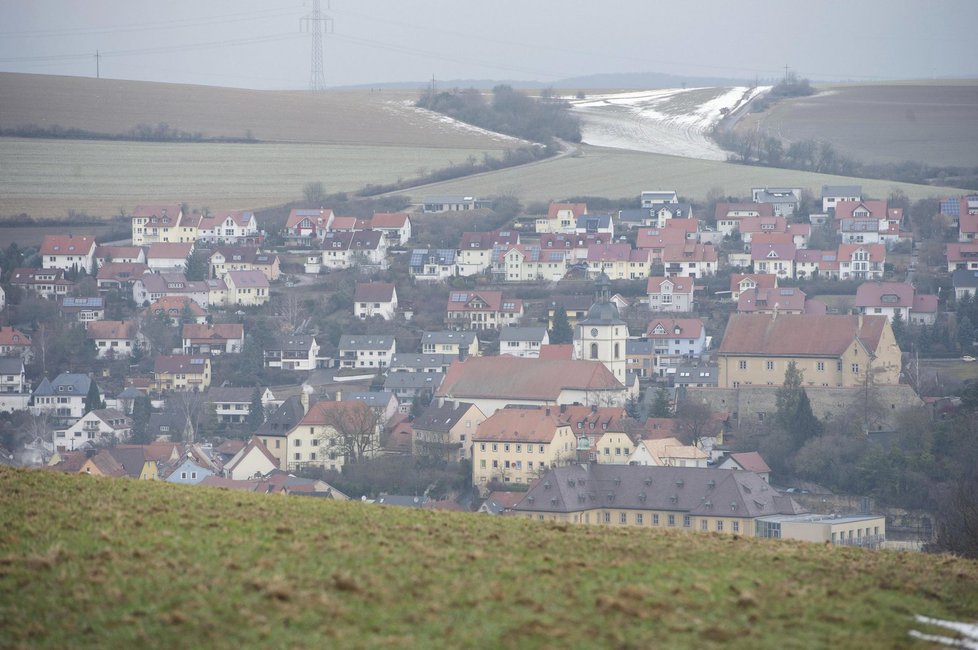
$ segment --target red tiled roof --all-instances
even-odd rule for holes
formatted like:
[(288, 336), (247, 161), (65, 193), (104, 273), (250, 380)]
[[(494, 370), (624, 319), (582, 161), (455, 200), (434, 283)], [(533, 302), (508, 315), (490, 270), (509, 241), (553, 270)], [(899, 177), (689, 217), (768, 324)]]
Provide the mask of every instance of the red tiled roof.
[[(892, 282), (863, 282), (857, 289), (855, 307), (895, 307), (910, 308), (914, 301), (914, 288), (910, 283)], [(884, 301), (882, 296), (889, 296), (888, 300)]]
[(856, 251), (861, 250), (868, 252), (870, 257), (870, 261), (882, 262), (885, 258), (886, 254), (886, 249), (884, 244), (840, 244), (838, 250), (838, 260), (843, 261), (850, 261), (853, 255)]
[(82, 235), (75, 236), (71, 235), (46, 235), (44, 238), (40, 247), (39, 254), (43, 256), (58, 255), (87, 255), (93, 252), (96, 244), (94, 236)]
[(137, 279), (149, 270), (148, 266), (143, 263), (108, 262), (101, 267), (98, 272), (96, 278), (99, 280), (115, 280), (120, 281)]
[(653, 276), (648, 279), (647, 286), (647, 294), (658, 294), (662, 292), (662, 284), (668, 281), (673, 285), (672, 290), (672, 294), (693, 294), (694, 290), (694, 279), (687, 277), (659, 277)]
[(405, 226), (409, 218), (408, 214), (404, 212), (399, 212), (395, 213), (375, 213), (370, 221), (370, 227), (375, 228), (401, 228)]
[(680, 229), (672, 229), (640, 228), (637, 234), (636, 243), (636, 248), (643, 249), (661, 249), (671, 245), (681, 245), (686, 243), (686, 235), (684, 231)]
[(333, 213), (331, 209), (322, 208), (317, 210), (313, 209), (292, 209), (287, 219), (285, 228), (294, 228), (304, 220), (308, 218), (315, 227), (320, 225), (324, 227), (329, 220)]
[(561, 423), (556, 406), (533, 409), (500, 409), (478, 425), (476, 433), (472, 437), (473, 442), (486, 441), (502, 441), (544, 443), (551, 442), (560, 428), (568, 425)]
[[(154, 363), (154, 373), (160, 374), (184, 373), (189, 374), (200, 374), (204, 373), (208, 365), (208, 360), (204, 357), (192, 355), (174, 355), (172, 356), (156, 356)], [(200, 363), (192, 363), (199, 358), (202, 362)]]
[(357, 283), (355, 289), (354, 302), (392, 302), (395, 290), (395, 286), (393, 283), (375, 282), (369, 283)]
[(137, 328), (136, 322), (132, 321), (102, 320), (89, 322), (86, 327), (86, 336), (90, 339), (135, 339)]
[[(648, 322), (645, 336), (652, 339), (661, 338), (667, 339), (676, 337), (696, 339), (703, 333), (704, 327), (702, 320), (695, 318), (656, 318)], [(655, 334), (654, 331), (660, 324), (665, 331), (663, 334)], [(677, 335), (674, 330), (678, 327), (680, 331)]]
[(876, 350), (887, 322), (886, 316), (816, 315), (779, 315), (775, 317), (763, 314), (731, 314), (719, 351), (720, 354), (789, 356), (840, 356), (858, 337), (871, 352)]
[(837, 201), (835, 209), (835, 216), (838, 221), (844, 218), (852, 218), (854, 211), (860, 207), (866, 208), (869, 212), (870, 216), (876, 219), (883, 219), (887, 217), (887, 202), (884, 200), (863, 200), (861, 201)]
[(182, 334), (182, 338), (193, 340), (214, 340), (219, 339), (223, 340), (242, 339), (244, 335), (243, 324), (233, 323), (201, 324), (193, 323), (183, 324)]
[(157, 260), (162, 259), (185, 259), (191, 254), (193, 247), (193, 243), (154, 242), (149, 245), (146, 257), (147, 260), (153, 259)]
[(540, 346), (539, 359), (552, 360), (571, 360), (573, 357), (573, 344), (546, 344)]
[(753, 452), (732, 453), (729, 457), (733, 460), (746, 471), (757, 473), (770, 473), (770, 468), (758, 452), (752, 451)]
[(437, 396), (463, 399), (471, 397), (510, 398), (525, 400), (556, 400), (564, 389), (583, 390), (613, 390), (622, 388), (621, 384), (603, 363), (595, 361), (532, 359), (504, 355), (495, 357), (471, 357), (463, 361), (453, 362), (437, 392)]
[(0, 326), (0, 345), (9, 346), (23, 346), (27, 347), (31, 345), (31, 338), (11, 326)]
[(269, 288), (270, 286), (267, 276), (261, 270), (239, 270), (235, 271), (228, 271), (224, 280), (238, 289), (245, 288)]
[(172, 310), (179, 313), (188, 305), (191, 312), (194, 316), (205, 316), (206, 312), (197, 302), (188, 297), (176, 296), (165, 296), (152, 303), (147, 309), (145, 314), (154, 314), (161, 310), (166, 314)]
[(557, 218), (558, 211), (565, 210), (570, 210), (575, 218), (582, 216), (587, 214), (587, 205), (584, 203), (550, 203), (548, 210), (548, 218), (553, 219)]
[(732, 274), (730, 281), (730, 291), (735, 292), (740, 291), (740, 283), (744, 280), (749, 278), (754, 281), (755, 285), (759, 288), (773, 288), (777, 286), (777, 276), (773, 274)]

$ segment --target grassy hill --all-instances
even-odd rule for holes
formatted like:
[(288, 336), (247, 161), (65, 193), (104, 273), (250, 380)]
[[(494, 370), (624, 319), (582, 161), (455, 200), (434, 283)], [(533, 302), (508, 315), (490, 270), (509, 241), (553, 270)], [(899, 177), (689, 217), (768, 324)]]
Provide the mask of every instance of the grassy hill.
[(159, 647), (715, 647), (911, 647), (914, 614), (966, 621), (978, 608), (978, 563), (945, 557), (872, 552), (807, 544), (645, 530), (568, 527), (507, 518), (395, 509), (373, 506), (17, 470), (0, 467), (0, 645), (7, 647), (121, 647), (134, 643)]

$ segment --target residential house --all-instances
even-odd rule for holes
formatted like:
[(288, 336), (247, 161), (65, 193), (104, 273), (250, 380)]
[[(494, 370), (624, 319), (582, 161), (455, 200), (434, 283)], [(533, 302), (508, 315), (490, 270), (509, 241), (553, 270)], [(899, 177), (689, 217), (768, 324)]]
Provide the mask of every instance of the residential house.
[(769, 483), (771, 470), (761, 455), (755, 451), (750, 452), (730, 453), (720, 463), (717, 467), (719, 469), (751, 472), (759, 476), (764, 482)]
[[(212, 303), (212, 287), (205, 281), (188, 281), (183, 273), (165, 273), (159, 274), (151, 273), (142, 276), (133, 282), (133, 299), (136, 304), (147, 305), (167, 296), (192, 299), (205, 309)], [(225, 302), (219, 298), (214, 301), (219, 305)]]
[(804, 291), (798, 288), (789, 287), (764, 289), (760, 288), (748, 289), (740, 293), (738, 301), (737, 311), (741, 313), (786, 314), (825, 314), (827, 310), (826, 304), (820, 301), (808, 299)]
[(101, 297), (76, 297), (66, 296), (59, 299), (59, 313), (63, 319), (72, 319), (82, 323), (87, 323), (103, 319), (105, 315), (105, 299)]
[(773, 187), (769, 188), (752, 188), (752, 201), (761, 204), (770, 204), (774, 211), (775, 215), (782, 216), (788, 216), (793, 215), (800, 205), (802, 192), (801, 188), (782, 188)]
[(855, 388), (865, 386), (869, 374), (876, 385), (896, 385), (899, 381), (901, 362), (900, 351), (887, 318), (881, 316), (732, 314), (717, 355), (720, 388), (735, 388), (748, 385), (781, 385), (788, 363), (794, 362), (807, 386)]
[(76, 423), (64, 430), (56, 430), (54, 439), (56, 448), (71, 451), (87, 446), (101, 445), (111, 442), (125, 442), (131, 434), (132, 419), (116, 409), (95, 409), (82, 416)]
[(795, 268), (796, 246), (792, 243), (784, 243), (780, 244), (756, 244), (751, 247), (751, 255), (754, 272), (758, 274), (767, 274), (774, 275), (780, 279), (791, 279), (795, 277)]
[(461, 330), (476, 330), (497, 329), (503, 326), (519, 324), (524, 314), (523, 300), (504, 298), (501, 291), (450, 291), (448, 301), (446, 322), (450, 329)]
[(885, 315), (891, 323), (898, 312), (904, 323), (919, 323), (934, 324), (939, 300), (936, 295), (918, 295), (912, 284), (905, 282), (877, 282), (863, 282), (857, 289), (855, 307), (864, 315)]
[(549, 344), (549, 333), (545, 327), (529, 327), (507, 326), (500, 329), (499, 336), (499, 354), (519, 357), (538, 358), (541, 346)]
[(396, 349), (396, 342), (394, 336), (364, 335), (355, 335), (343, 334), (340, 339), (338, 349), (339, 355), (339, 368), (346, 368), (368, 369), (372, 372), (381, 371), (389, 366)]
[[(538, 246), (541, 251), (540, 258), (545, 259), (545, 253), (563, 251), (567, 265), (575, 265), (587, 262), (588, 250), (590, 246), (614, 243), (614, 237), (607, 233), (586, 233), (582, 234), (552, 233), (540, 234)], [(537, 245), (531, 245), (534, 249)], [(555, 256), (554, 260), (560, 260)]]
[(535, 231), (539, 233), (554, 233), (559, 232), (574, 234), (578, 218), (587, 214), (587, 205), (583, 203), (553, 203), (549, 204), (547, 217), (536, 218)]
[(579, 235), (588, 234), (606, 234), (613, 238), (614, 234), (614, 225), (610, 215), (589, 215), (585, 214), (578, 217), (575, 226), (575, 234)]
[(101, 397), (97, 384), (89, 375), (77, 373), (61, 373), (52, 380), (45, 377), (33, 391), (30, 410), (35, 416), (45, 413), (61, 422), (76, 422), (89, 411), (91, 407), (101, 402)]
[(773, 234), (778, 233), (783, 234), (787, 233), (787, 223), (784, 217), (771, 216), (773, 217), (747, 217), (739, 220), (737, 231), (740, 233), (741, 240), (746, 244), (751, 244), (755, 234)]
[(469, 196), (455, 195), (435, 195), (422, 197), (422, 209), (424, 213), (437, 213), (459, 211), (466, 211), (478, 209), (487, 209), (492, 207), (492, 201)]
[(808, 250), (800, 249), (796, 251), (794, 263), (794, 272), (797, 279), (824, 277), (839, 277), (838, 250)]
[(375, 213), (370, 220), (370, 229), (383, 233), (387, 240), (389, 246), (403, 246), (408, 242), (412, 235), (412, 225), (409, 215), (405, 212), (398, 212), (394, 213)]
[(0, 413), (9, 413), (19, 410), (26, 410), (30, 399), (30, 387), (26, 379), (26, 373), (23, 360), (18, 357), (0, 357)]
[(773, 204), (765, 203), (736, 203), (718, 202), (715, 207), (715, 221), (717, 229), (723, 236), (733, 236), (734, 232), (739, 230), (741, 220), (748, 218), (771, 218), (775, 216)]
[(119, 358), (131, 356), (138, 343), (138, 327), (136, 321), (100, 320), (102, 321), (89, 322), (86, 327), (86, 338), (93, 341), (99, 358)]
[(391, 359), (389, 369), (390, 373), (406, 372), (415, 373), (446, 373), (451, 364), (460, 358), (459, 355), (438, 353), (405, 353), (395, 353)]
[(116, 246), (100, 245), (95, 248), (94, 258), (98, 269), (103, 268), (106, 264), (113, 263), (142, 264), (146, 263), (145, 251), (142, 247), (136, 246)]
[(409, 413), (412, 405), (416, 400), (421, 399), (423, 404), (429, 402), (443, 382), (446, 375), (442, 372), (390, 372), (385, 379), (383, 386), (384, 390), (392, 393), (397, 397), (402, 413)]
[[(487, 416), (509, 405), (541, 406), (579, 403), (585, 405), (622, 406), (631, 393), (601, 361), (581, 360), (552, 360), (499, 356), (489, 357), (474, 357), (453, 363), (435, 395), (439, 400), (465, 401), (473, 403)], [(406, 374), (397, 372), (394, 376)]]
[(275, 282), (281, 275), (279, 256), (274, 253), (262, 252), (256, 247), (221, 247), (213, 250), (209, 258), (209, 273), (211, 278), (224, 278), (228, 271), (261, 271), (269, 282)]
[(383, 270), (387, 268), (388, 264), (386, 256), (388, 244), (384, 234), (379, 231), (367, 230), (362, 230), (354, 232), (327, 232), (322, 243), (322, 267), (329, 269), (342, 269), (354, 266), (374, 267)]
[(480, 352), (478, 334), (473, 331), (457, 331), (445, 330), (436, 332), (423, 332), (421, 339), (421, 352), (425, 354), (436, 354), (451, 355), (457, 358), (462, 359), (471, 356), (478, 356)]
[[(255, 387), (212, 387), (207, 392), (207, 398), (208, 404), (213, 406), (218, 421), (222, 423), (241, 424), (246, 422), (251, 411), (251, 403), (254, 396)], [(264, 399), (270, 398), (271, 392), (267, 388), (260, 391)]]
[(678, 439), (674, 437), (643, 439), (639, 441), (631, 455), (626, 460), (627, 465), (650, 466), (685, 467), (707, 468), (709, 459), (707, 454), (695, 445), (685, 445)]
[(189, 485), (196, 485), (202, 482), (206, 478), (215, 475), (214, 471), (206, 465), (199, 464), (193, 456), (189, 455), (166, 464), (161, 472), (161, 478), (170, 483)]
[(738, 301), (740, 294), (748, 289), (769, 289), (778, 287), (778, 276), (774, 274), (732, 274), (730, 280), (730, 288), (731, 298), (734, 302)]
[(459, 275), (458, 265), (456, 260), (457, 254), (457, 249), (413, 249), (410, 255), (409, 262), (409, 274), (418, 281), (435, 282), (440, 282)]
[(848, 202), (857, 202), (862, 200), (862, 187), (859, 185), (823, 185), (821, 190), (822, 206), (822, 212), (834, 212), (838, 203), (843, 201)]
[(150, 272), (148, 266), (144, 263), (130, 263), (113, 261), (104, 263), (99, 269), (96, 278), (99, 291), (106, 291), (115, 289), (122, 290), (131, 290), (133, 282), (143, 275)]
[(640, 378), (647, 378), (652, 377), (656, 374), (655, 365), (656, 355), (654, 350), (654, 346), (652, 342), (639, 339), (634, 339), (628, 338), (625, 343), (626, 370), (629, 375), (634, 375)]
[(314, 209), (299, 208), (291, 210), (283, 230), (283, 236), (289, 246), (314, 247), (318, 248), (329, 230), (334, 218), (333, 210), (324, 208)]
[(465, 402), (447, 402), (442, 405), (433, 404), (426, 408), (413, 422), (414, 438), (411, 452), (417, 456), (426, 456), (443, 459), (452, 462), (472, 459), (472, 445), (479, 425), (486, 419), (484, 415), (475, 405)]
[[(368, 458), (374, 456), (379, 449), (380, 425), (369, 406), (361, 402), (321, 401), (311, 405), (299, 423), (282, 438), (278, 437), (281, 444), (276, 447), (273, 440), (278, 436), (264, 435), (259, 436), (265, 444), (267, 449), (277, 460), (279, 469), (292, 472), (309, 467), (319, 467), (324, 469), (340, 471), (346, 463), (353, 459), (347, 457), (352, 453)], [(353, 449), (342, 441), (341, 428), (345, 428), (358, 442)]]
[(76, 283), (66, 279), (64, 269), (49, 269), (17, 268), (12, 271), (10, 278), (10, 284), (25, 291), (31, 291), (46, 299), (66, 296)]
[(494, 248), (492, 256), (492, 267), (493, 275), (498, 281), (513, 282), (524, 282), (544, 280), (554, 282), (563, 278), (567, 271), (571, 254), (563, 250), (550, 250), (537, 245), (516, 244), (512, 246)]
[(243, 324), (233, 323), (203, 324), (193, 323), (187, 323), (182, 326), (182, 347), (185, 355), (209, 355), (232, 354), (241, 352), (244, 340), (244, 331)]
[(640, 203), (642, 208), (651, 208), (665, 204), (679, 204), (677, 192), (673, 191), (653, 190), (655, 191), (642, 191), (640, 195)]
[(94, 236), (82, 235), (76, 236), (70, 235), (45, 235), (38, 252), (42, 262), (42, 268), (46, 270), (59, 269), (66, 271), (83, 271), (87, 273), (94, 274), (96, 270), (95, 263), (95, 252), (96, 244)]
[(965, 296), (970, 295), (973, 299), (978, 293), (978, 270), (958, 269), (952, 272), (952, 283), (955, 293), (955, 301), (961, 301)]
[(202, 356), (184, 355), (165, 356), (161, 355), (155, 358), (153, 372), (154, 376), (153, 387), (156, 392), (173, 391), (193, 391), (198, 392), (207, 390), (210, 386), (211, 380), (211, 368), (210, 359)]
[(228, 271), (223, 278), (227, 288), (227, 304), (237, 306), (260, 306), (268, 303), (270, 299), (270, 285), (268, 279), (263, 272), (256, 270), (248, 271)]
[(544, 406), (536, 408), (517, 408), (497, 410), (478, 425), (472, 444), (472, 484), (484, 490), (492, 482), (528, 485), (554, 467), (572, 462), (576, 459), (577, 441), (569, 425), (561, 420), (557, 408)]
[(165, 315), (173, 326), (181, 325), (185, 320), (198, 324), (206, 323), (206, 312), (198, 303), (189, 297), (173, 296), (163, 296), (148, 306), (144, 313), (147, 317), (161, 317)]
[(684, 277), (660, 277), (649, 277), (647, 284), (647, 292), (650, 310), (665, 312), (689, 312), (693, 310), (694, 300), (695, 284), (692, 278)]
[(148, 267), (155, 273), (161, 273), (186, 272), (187, 259), (193, 251), (194, 243), (182, 243), (158, 242), (149, 245), (146, 256)]
[(840, 244), (837, 255), (839, 266), (839, 279), (844, 280), (854, 279), (871, 280), (882, 280), (886, 255), (886, 247), (881, 244)]
[(975, 241), (978, 231), (978, 195), (971, 195), (942, 200), (940, 204), (940, 213), (948, 218), (953, 222), (957, 222), (959, 231), (958, 242), (965, 242)]
[(777, 514), (800, 514), (804, 510), (788, 496), (781, 495), (754, 473), (693, 467), (639, 466), (608, 464), (574, 464), (553, 469), (529, 489), (524, 498), (513, 510), (516, 516), (543, 521), (557, 521), (576, 524), (694, 531), (753, 537), (763, 528), (758, 521), (761, 517)]
[(493, 515), (505, 515), (510, 514), (517, 503), (524, 497), (524, 493), (520, 492), (502, 491), (492, 491), (479, 508), (478, 512)]
[(686, 233), (680, 229), (666, 228), (643, 228), (639, 229), (636, 235), (636, 249), (650, 250), (653, 262), (661, 262), (666, 249), (671, 247), (684, 246), (687, 242)]
[(514, 230), (498, 230), (486, 232), (466, 232), (462, 234), (459, 246), (457, 259), (459, 275), (463, 276), (480, 275), (491, 268), (493, 250), (497, 247), (510, 247), (520, 242), (519, 232)]
[(282, 336), (265, 348), (263, 355), (265, 366), (271, 368), (281, 368), (286, 370), (309, 371), (317, 368), (320, 348), (314, 336), (304, 335), (294, 335), (292, 336)]
[(260, 243), (262, 237), (259, 231), (257, 220), (253, 212), (240, 210), (233, 211), (223, 210), (216, 210), (207, 215), (201, 215), (198, 227), (197, 241), (207, 245), (244, 245)]
[(137, 246), (145, 246), (159, 242), (188, 243), (196, 242), (198, 217), (185, 219), (180, 204), (170, 204), (168, 205), (142, 205), (135, 208), (132, 215), (132, 245)]
[(588, 268), (588, 277), (593, 279), (603, 274), (612, 280), (631, 280), (647, 278), (650, 274), (652, 258), (651, 253), (648, 249), (633, 249), (627, 244), (597, 244), (589, 247), (587, 260)]
[(233, 480), (243, 480), (262, 477), (280, 468), (279, 459), (269, 451), (262, 439), (258, 436), (253, 436), (243, 448), (224, 466), (223, 471), (224, 476)]
[(706, 349), (706, 335), (702, 320), (697, 318), (656, 318), (649, 322), (643, 338), (652, 343), (655, 357), (655, 374), (660, 377), (674, 375), (677, 366), (692, 358), (699, 358)]
[(398, 308), (398, 302), (396, 289), (393, 283), (376, 282), (358, 283), (355, 288), (354, 301), (354, 315), (361, 319), (366, 319), (377, 315), (384, 320), (393, 320)]
[(684, 244), (664, 247), (662, 255), (662, 261), (666, 275), (699, 278), (714, 275), (718, 267), (718, 258), (716, 248), (709, 244), (702, 244), (689, 242)]
[(948, 273), (953, 273), (957, 270), (962, 269), (972, 271), (978, 270), (978, 241), (963, 243), (947, 243), (945, 246)]
[(692, 364), (681, 364), (676, 367), (673, 380), (673, 385), (677, 388), (716, 388), (718, 384), (718, 369), (716, 365), (700, 363), (694, 363)]
[(349, 392), (338, 392), (336, 397), (338, 401), (356, 401), (364, 403), (374, 411), (378, 416), (382, 424), (386, 426), (399, 414), (399, 403), (397, 398), (393, 393), (385, 391), (351, 391)]
[(31, 339), (19, 330), (11, 326), (0, 326), (0, 356), (5, 357), (15, 357), (19, 358), (26, 363), (30, 363), (33, 356)]

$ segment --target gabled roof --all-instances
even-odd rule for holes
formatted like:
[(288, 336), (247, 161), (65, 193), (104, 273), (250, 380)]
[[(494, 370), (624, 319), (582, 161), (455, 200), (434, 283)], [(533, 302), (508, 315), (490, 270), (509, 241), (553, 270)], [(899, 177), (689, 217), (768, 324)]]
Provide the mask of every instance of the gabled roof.
[(422, 336), (421, 343), (438, 345), (451, 344), (460, 345), (466, 347), (477, 341), (477, 334), (473, 331), (456, 331), (445, 330), (434, 332), (424, 332)]
[(417, 417), (412, 424), (413, 428), (417, 431), (426, 431), (447, 433), (465, 417), (475, 405), (467, 402), (447, 402), (440, 406), (432, 404)]
[(278, 336), (271, 344), (267, 345), (265, 351), (276, 350), (289, 351), (308, 352), (316, 342), (315, 337), (310, 335), (292, 335), (290, 336)]
[(542, 407), (531, 409), (520, 408), (514, 409), (499, 409), (480, 424), (471, 439), (476, 442), (500, 441), (498, 442), (548, 443), (552, 441), (559, 430), (568, 425), (559, 418), (558, 408)]
[(721, 355), (815, 356), (840, 356), (857, 338), (871, 352), (876, 350), (887, 322), (887, 316), (813, 315), (795, 315), (785, 314), (774, 317), (764, 314), (731, 314), (719, 351)]
[(459, 248), (460, 251), (469, 250), (490, 250), (497, 245), (511, 245), (519, 242), (519, 232), (514, 230), (497, 230), (485, 232), (464, 232), (461, 238)]
[(783, 243), (779, 244), (771, 243), (753, 244), (751, 247), (751, 257), (753, 261), (773, 260), (792, 261), (795, 259), (796, 247), (793, 243)]
[(303, 405), (299, 396), (292, 396), (285, 400), (266, 420), (256, 431), (256, 435), (277, 435), (284, 436), (298, 424), (302, 419), (304, 415)]
[(278, 459), (270, 453), (262, 440), (255, 434), (242, 449), (225, 465), (224, 469), (230, 473), (247, 458), (252, 455), (256, 454), (268, 461), (274, 469), (279, 465)]
[[(359, 401), (322, 401), (312, 404), (297, 426), (306, 427), (304, 426), (328, 425), (333, 422), (335, 417), (342, 417), (357, 414), (370, 407), (366, 403)], [(394, 373), (398, 374), (417, 374), (415, 373)]]
[(750, 216), (765, 216), (769, 217), (774, 216), (774, 212), (773, 205), (769, 203), (753, 203), (749, 202), (733, 203), (722, 202), (715, 205), (715, 217), (716, 221), (729, 219), (731, 214), (736, 213), (745, 213)]
[(177, 296), (164, 296), (151, 304), (146, 310), (145, 314), (154, 314), (160, 311), (167, 313), (172, 311), (178, 314), (186, 308), (196, 317), (205, 316), (206, 312), (198, 303), (189, 297)]
[(732, 460), (744, 470), (749, 472), (760, 473), (770, 473), (771, 469), (764, 460), (762, 456), (756, 451), (750, 452), (732, 453), (727, 457)]
[(546, 360), (573, 360), (573, 344), (546, 344), (540, 346), (539, 359)]
[(694, 279), (687, 277), (668, 277), (654, 276), (648, 278), (647, 287), (647, 294), (659, 294), (663, 292), (663, 285), (671, 285), (671, 293), (676, 294), (688, 294), (692, 295), (694, 292)]
[(137, 325), (135, 321), (126, 321), (104, 320), (89, 322), (86, 326), (86, 337), (90, 339), (111, 339), (130, 340), (135, 338), (137, 330)]
[(507, 326), (500, 329), (499, 334), (499, 341), (532, 341), (541, 342), (548, 333), (546, 327), (529, 327)]
[(403, 228), (410, 221), (409, 216), (406, 212), (398, 212), (394, 213), (375, 213), (370, 221), (371, 228), (378, 229), (396, 229)]
[(169, 218), (174, 224), (182, 212), (180, 203), (173, 203), (171, 204), (149, 204), (139, 205), (135, 207), (132, 213), (132, 217), (146, 217)]
[(62, 255), (87, 255), (94, 252), (96, 244), (94, 236), (86, 235), (46, 235), (43, 240), (38, 253), (43, 256)]
[(253, 212), (244, 210), (214, 210), (208, 216), (194, 214), (193, 216), (200, 216), (200, 222), (198, 227), (201, 229), (210, 230), (221, 227), (229, 219), (239, 227), (245, 227), (255, 220), (255, 216)]
[(869, 260), (881, 262), (885, 259), (886, 253), (886, 249), (884, 244), (840, 244), (838, 250), (838, 259), (841, 261), (850, 261), (855, 253), (860, 250), (869, 254)]
[(170, 259), (186, 259), (191, 253), (193, 249), (193, 243), (187, 243), (159, 242), (154, 242), (149, 245), (146, 256), (147, 261), (151, 260)]
[(822, 198), (829, 197), (849, 196), (858, 197), (862, 195), (862, 185), (822, 185), (821, 194)]
[(868, 211), (871, 217), (877, 219), (883, 219), (887, 218), (887, 202), (884, 200), (861, 200), (859, 201), (837, 201), (835, 209), (835, 215), (837, 220), (853, 217), (855, 211), (862, 209)]
[(549, 204), (548, 211), (548, 219), (556, 219), (558, 215), (558, 212), (568, 210), (572, 213), (575, 219), (587, 213), (587, 205), (584, 203), (557, 203), (553, 202)]
[(331, 209), (312, 209), (298, 208), (290, 211), (285, 227), (288, 228), (294, 228), (305, 219), (309, 219), (313, 225), (325, 227), (333, 213)]
[(262, 271), (258, 270), (233, 270), (226, 273), (225, 280), (229, 285), (233, 285), (236, 289), (249, 288), (261, 288), (268, 289), (270, 286), (268, 279)]
[(108, 262), (99, 269), (96, 276), (98, 280), (102, 280), (133, 281), (149, 271), (148, 266), (144, 263), (112, 262)]
[(141, 247), (135, 246), (112, 246), (103, 245), (95, 247), (95, 257), (102, 259), (107, 257), (116, 258), (134, 258), (138, 257), (142, 251)]
[(126, 475), (132, 478), (139, 478), (147, 460), (143, 448), (139, 447), (110, 447), (107, 450), (114, 460), (124, 468)]
[(904, 282), (863, 282), (857, 289), (855, 307), (873, 307), (910, 308), (914, 301), (915, 290), (911, 284)]
[(204, 373), (207, 367), (207, 359), (201, 356), (187, 355), (175, 355), (171, 356), (156, 356), (154, 363), (154, 374), (171, 374), (176, 373), (199, 374)]
[(741, 290), (740, 284), (746, 280), (752, 281), (757, 288), (773, 288), (777, 286), (777, 276), (774, 274), (732, 274), (730, 280), (730, 291), (737, 292)]
[(29, 347), (31, 344), (31, 338), (11, 326), (0, 326), (0, 345), (7, 346), (20, 346)]
[(354, 302), (392, 302), (395, 294), (395, 286), (393, 283), (377, 282), (369, 282), (367, 283), (357, 283), (355, 289)]
[(563, 390), (618, 390), (624, 387), (603, 363), (597, 361), (532, 359), (504, 355), (493, 357), (472, 357), (464, 361), (457, 361), (452, 364), (436, 396), (457, 399), (494, 398), (511, 398), (519, 400), (543, 400), (556, 401)]
[(91, 377), (85, 374), (75, 373), (61, 373), (51, 381), (45, 377), (33, 393), (34, 396), (77, 396), (86, 397), (90, 389), (92, 382)]
[[(679, 338), (697, 339), (703, 334), (704, 330), (703, 320), (696, 318), (656, 318), (650, 320), (646, 328), (645, 336), (652, 339), (661, 338), (668, 339), (680, 337)], [(655, 331), (661, 328), (664, 332), (658, 333)]]
[(250, 403), (254, 394), (255, 387), (211, 387), (206, 394), (209, 403)]
[(389, 351), (395, 347), (395, 337), (391, 336), (371, 335), (359, 335), (343, 334), (338, 345), (338, 350), (358, 350)]
[(18, 357), (0, 357), (0, 374), (7, 375), (18, 375), (24, 372), (25, 368), (23, 360)]
[(660, 229), (643, 227), (638, 230), (636, 241), (636, 248), (641, 249), (662, 249), (668, 246), (681, 245), (685, 244), (687, 238), (684, 229), (664, 228)]
[(188, 323), (183, 325), (182, 332), (182, 338), (192, 340), (238, 340), (243, 339), (244, 335), (243, 324), (235, 323), (224, 323), (208, 324)]

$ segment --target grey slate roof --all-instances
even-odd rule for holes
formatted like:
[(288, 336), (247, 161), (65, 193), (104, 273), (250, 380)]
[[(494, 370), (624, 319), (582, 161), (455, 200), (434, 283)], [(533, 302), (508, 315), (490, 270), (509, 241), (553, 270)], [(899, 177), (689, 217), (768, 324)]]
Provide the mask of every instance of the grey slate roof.
[(519, 327), (507, 326), (500, 329), (499, 336), (499, 341), (542, 341), (547, 332), (546, 327)]
[(339, 350), (368, 350), (389, 351), (394, 345), (394, 336), (365, 335), (353, 335), (345, 334), (341, 336), (338, 347)]
[(88, 375), (77, 373), (61, 373), (53, 380), (49, 380), (45, 377), (34, 391), (33, 396), (78, 395), (86, 396), (90, 389), (92, 380)]
[(274, 343), (270, 344), (265, 350), (277, 350), (299, 352), (308, 352), (315, 337), (308, 335), (293, 335), (291, 336), (285, 336), (277, 338)]
[(443, 406), (431, 405), (415, 419), (411, 426), (416, 430), (447, 433), (462, 419), (473, 405), (467, 402), (460, 402), (454, 403), (446, 402)]
[(421, 344), (459, 344), (465, 346), (469, 346), (478, 339), (476, 333), (472, 331), (446, 331), (426, 332), (422, 335)]
[(831, 196), (862, 196), (862, 185), (822, 185), (821, 197)]
[(254, 393), (254, 387), (211, 387), (207, 393), (208, 402), (234, 403), (250, 403)]
[(952, 275), (952, 283), (955, 288), (978, 288), (978, 271), (965, 269), (956, 269)]
[(700, 468), (591, 464), (560, 467), (552, 470), (532, 488), (514, 510), (520, 512), (568, 513), (607, 507), (622, 509), (671, 511), (681, 514), (751, 518), (766, 515), (803, 513), (803, 509), (789, 497), (783, 496), (752, 472)]
[(396, 398), (390, 391), (356, 391), (354, 392), (344, 392), (342, 395), (342, 401), (361, 401), (372, 407), (385, 408), (390, 404), (391, 400)]
[(390, 391), (394, 391), (398, 389), (414, 389), (418, 390), (425, 389), (437, 390), (445, 377), (445, 373), (439, 372), (393, 372), (388, 375), (384, 383), (384, 389)]
[(292, 396), (285, 400), (266, 420), (256, 431), (254, 435), (263, 436), (284, 436), (300, 422), (304, 415), (304, 410), (299, 396)]
[(446, 370), (458, 357), (453, 354), (432, 354), (410, 353), (397, 353), (392, 356), (389, 368), (392, 374), (406, 371), (411, 373), (422, 370), (426, 368), (435, 368), (439, 367)]
[(0, 357), (0, 374), (9, 375), (19, 375), (24, 369), (24, 364), (22, 359), (18, 357)]

